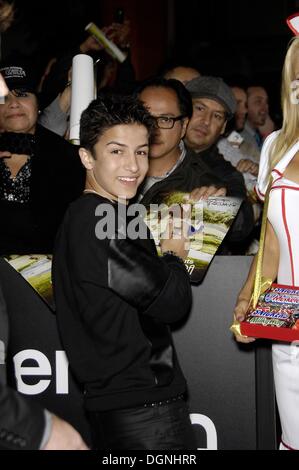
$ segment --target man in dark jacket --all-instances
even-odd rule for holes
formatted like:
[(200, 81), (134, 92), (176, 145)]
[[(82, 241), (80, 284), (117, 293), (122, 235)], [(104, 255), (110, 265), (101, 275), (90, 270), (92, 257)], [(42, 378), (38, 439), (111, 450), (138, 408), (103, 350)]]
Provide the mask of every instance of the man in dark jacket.
[(179, 81), (156, 78), (145, 82), (138, 90), (140, 98), (155, 119), (157, 128), (150, 147), (149, 162), (149, 170), (146, 178), (139, 192), (139, 200), (146, 205), (158, 201), (162, 193), (172, 190), (186, 192), (194, 191), (193, 195), (197, 198), (204, 197), (225, 195), (226, 191), (224, 182), (210, 170), (206, 164), (193, 160), (186, 154), (186, 150), (182, 140), (185, 134), (188, 123), (192, 115), (192, 103), (190, 95), (183, 85)]
[(234, 223), (230, 236), (230, 241), (240, 241), (245, 239), (252, 231), (254, 222), (252, 208), (246, 197), (246, 189), (242, 174), (235, 169), (230, 163), (225, 160), (218, 150), (217, 143), (220, 137), (224, 132), (226, 127), (227, 121), (233, 117), (236, 109), (236, 101), (230, 88), (221, 78), (202, 76), (191, 80), (186, 86), (192, 97), (193, 107), (193, 114), (186, 131), (185, 142), (188, 150), (187, 153), (191, 160), (208, 166), (212, 172), (224, 181), (228, 189), (227, 195), (244, 199), (242, 207)]

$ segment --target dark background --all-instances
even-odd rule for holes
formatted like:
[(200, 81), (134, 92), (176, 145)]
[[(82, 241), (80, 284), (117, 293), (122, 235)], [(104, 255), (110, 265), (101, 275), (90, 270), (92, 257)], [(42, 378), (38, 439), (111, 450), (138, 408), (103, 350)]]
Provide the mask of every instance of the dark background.
[(2, 59), (16, 53), (34, 57), (36, 66), (42, 71), (49, 59), (60, 54), (83, 41), (85, 37), (84, 28), (88, 22), (93, 21), (100, 26), (107, 25), (113, 21), (116, 9), (123, 8), (126, 17), (131, 23), (131, 38), (132, 60), (139, 80), (157, 73), (166, 62), (178, 62), (195, 66), (204, 74), (218, 75), (227, 78), (233, 75), (242, 75), (248, 80), (262, 83), (267, 87), (270, 97), (272, 115), (279, 120), (280, 109), (279, 104), (280, 77), (283, 60), (287, 45), (292, 35), (285, 22), (286, 17), (299, 10), (299, 0), (241, 0), (150, 0), (53, 0), (49, 1), (27, 0), (15, 0), (17, 12), (14, 24), (2, 37)]

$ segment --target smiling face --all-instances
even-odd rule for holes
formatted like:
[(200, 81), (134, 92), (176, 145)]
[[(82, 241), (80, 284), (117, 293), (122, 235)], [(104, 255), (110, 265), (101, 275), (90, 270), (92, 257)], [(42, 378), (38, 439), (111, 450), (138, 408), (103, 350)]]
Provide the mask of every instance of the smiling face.
[(38, 116), (38, 108), (37, 99), (34, 94), (25, 92), (21, 94), (23, 96), (15, 96), (10, 90), (4, 101), (4, 103), (0, 105), (0, 128), (7, 132), (34, 133)]
[(193, 114), (188, 126), (185, 139), (187, 146), (198, 152), (207, 149), (216, 142), (225, 129), (227, 118), (225, 109), (221, 104), (214, 100), (206, 98), (193, 98)]
[(135, 196), (138, 188), (147, 173), (148, 167), (149, 136), (146, 128), (140, 124), (120, 124), (107, 129), (99, 138), (93, 149), (93, 154), (84, 148), (80, 148), (79, 153), (83, 164), (87, 170), (87, 187), (97, 192), (104, 197), (111, 200), (130, 200)]
[(266, 91), (263, 87), (256, 86), (248, 88), (248, 120), (250, 124), (254, 129), (265, 124), (269, 111), (268, 100), (268, 96)]

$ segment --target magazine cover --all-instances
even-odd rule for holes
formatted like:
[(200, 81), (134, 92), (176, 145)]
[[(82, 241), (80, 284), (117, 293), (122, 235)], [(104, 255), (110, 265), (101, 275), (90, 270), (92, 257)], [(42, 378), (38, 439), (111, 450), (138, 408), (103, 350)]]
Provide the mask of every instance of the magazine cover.
[(198, 283), (202, 281), (209, 265), (221, 244), (236, 216), (241, 205), (241, 199), (229, 197), (211, 197), (205, 200), (195, 202), (191, 200), (188, 193), (177, 192), (173, 192), (163, 196), (163, 201), (158, 204), (151, 204), (148, 209), (145, 221), (151, 231), (157, 247), (158, 254), (161, 255), (160, 244), (160, 240), (164, 233), (170, 216), (175, 220), (176, 214), (187, 214), (188, 234), (190, 243), (188, 255), (185, 262), (192, 283)]
[(30, 255), (7, 255), (3, 258), (19, 273), (20, 273), (46, 303), (53, 310), (55, 309), (52, 288), (51, 275), (52, 255), (38, 254), (34, 254)]

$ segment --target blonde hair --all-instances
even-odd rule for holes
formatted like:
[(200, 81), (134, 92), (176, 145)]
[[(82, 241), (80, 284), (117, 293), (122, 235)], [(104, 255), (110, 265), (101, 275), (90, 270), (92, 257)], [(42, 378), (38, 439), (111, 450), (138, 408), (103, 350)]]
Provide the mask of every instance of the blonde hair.
[(298, 63), (299, 65), (299, 37), (294, 37), (290, 42), (285, 58), (282, 74), (281, 99), (281, 104), (283, 115), (283, 122), (281, 130), (271, 147), (270, 152), (270, 160), (269, 171), (271, 171), (280, 160), (286, 152), (295, 142), (299, 137), (299, 115), (298, 98), (296, 101), (297, 105), (292, 99), (294, 92), (294, 88), (291, 86), (295, 79), (295, 72), (294, 63), (297, 55)]

